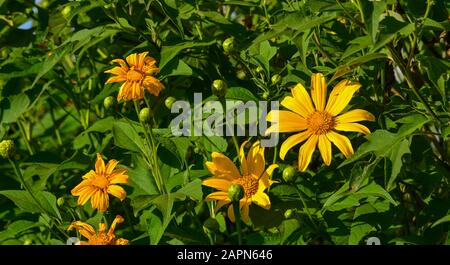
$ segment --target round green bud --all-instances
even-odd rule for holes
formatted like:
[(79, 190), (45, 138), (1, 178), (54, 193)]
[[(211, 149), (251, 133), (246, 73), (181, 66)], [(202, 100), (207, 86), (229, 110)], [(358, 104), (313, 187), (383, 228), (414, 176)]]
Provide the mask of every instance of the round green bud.
[(234, 38), (232, 37), (228, 38), (222, 43), (222, 46), (224, 50), (226, 53), (230, 53), (234, 51), (236, 47), (236, 43)]
[(31, 245), (32, 244), (32, 240), (30, 239), (26, 239), (23, 244), (26, 245)]
[(65, 17), (63, 18), (68, 18), (71, 12), (72, 7), (71, 6), (67, 6), (63, 8), (61, 12), (61, 14)]
[(50, 4), (48, 0), (44, 0), (40, 2), (39, 6), (44, 9), (46, 9)]
[(291, 218), (293, 214), (293, 210), (291, 209), (289, 209), (284, 212), (284, 217), (287, 219)]
[(265, 100), (267, 100), (270, 94), (267, 90), (266, 92), (263, 93), (262, 98)]
[(256, 73), (260, 74), (264, 73), (264, 70), (262, 66), (258, 66), (256, 69)]
[(296, 171), (294, 167), (292, 166), (288, 166), (283, 170), (282, 175), (283, 179), (287, 182), (294, 182), (296, 178)]
[(140, 122), (144, 123), (148, 123), (149, 122), (151, 117), (152, 117), (152, 113), (151, 109), (147, 108), (143, 108), (140, 112), (139, 114), (139, 118)]
[(4, 47), (1, 51), (1, 54), (0, 55), (2, 59), (6, 59), (8, 56), (10, 52), (9, 53), (9, 49), (5, 48)]
[(212, 90), (213, 94), (219, 97), (223, 97), (227, 94), (226, 93), (228, 87), (225, 81), (221, 80), (214, 80), (212, 84)]
[(0, 154), (3, 158), (8, 159), (13, 158), (13, 157), (15, 153), (15, 145), (13, 141), (11, 140), (4, 140), (0, 142)]
[(241, 80), (245, 80), (247, 76), (245, 70), (241, 69), (240, 69), (236, 71), (236, 77)]
[(271, 79), (272, 84), (275, 85), (279, 83), (280, 83), (281, 79), (281, 76), (277, 74), (276, 74), (272, 76)]
[(201, 149), (197, 146), (196, 146), (193, 151), (194, 151), (195, 154), (200, 154), (201, 153)]
[(176, 100), (175, 98), (170, 96), (171, 97), (166, 98), (165, 102), (165, 106), (169, 109), (171, 109), (173, 104)]
[(111, 108), (115, 105), (115, 98), (111, 96), (109, 96), (105, 98), (103, 104), (106, 110), (107, 108), (107, 110)]
[(233, 202), (237, 202), (244, 197), (244, 194), (245, 192), (243, 188), (240, 184), (234, 184), (229, 187), (228, 194), (229, 199)]
[(65, 201), (64, 197), (59, 197), (57, 200), (57, 205), (61, 207), (65, 202)]

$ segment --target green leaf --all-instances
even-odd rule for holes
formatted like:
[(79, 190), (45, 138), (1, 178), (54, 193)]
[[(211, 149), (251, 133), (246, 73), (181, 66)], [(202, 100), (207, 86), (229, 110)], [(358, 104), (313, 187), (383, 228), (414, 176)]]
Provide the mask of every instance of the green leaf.
[(371, 3), (372, 7), (372, 12), (371, 17), (367, 24), (368, 30), (371, 36), (372, 42), (376, 43), (379, 26), (380, 19), (382, 14), (385, 12), (386, 8), (386, 2), (382, 1), (375, 1)]
[(193, 41), (179, 43), (175, 45), (169, 46), (163, 46), (161, 50), (161, 60), (159, 66), (162, 72), (165, 71), (164, 67), (166, 66), (168, 62), (172, 60), (178, 53), (185, 49), (197, 47), (209, 46), (215, 43), (217, 41), (213, 40), (208, 40), (210, 41), (192, 42)]
[(115, 145), (124, 149), (136, 152), (141, 152), (146, 154), (148, 147), (144, 143), (144, 139), (138, 134), (143, 131), (142, 125), (135, 123), (129, 123), (125, 121), (119, 121), (114, 122), (112, 130), (114, 137)]
[(269, 75), (270, 75), (270, 60), (275, 56), (277, 52), (277, 48), (270, 46), (269, 41), (264, 41), (259, 44), (259, 51), (257, 55), (255, 55), (255, 59), (259, 61), (259, 62), (264, 68), (265, 72)]
[(17, 220), (8, 225), (6, 229), (4, 231), (0, 232), (0, 242), (4, 241), (8, 239), (17, 238), (19, 234), (37, 226), (41, 225), (40, 224), (33, 221), (21, 220)]
[(89, 133), (94, 132), (99, 132), (104, 133), (108, 131), (111, 131), (114, 123), (114, 118), (110, 116), (103, 119), (99, 120), (94, 123), (88, 128), (79, 134), (73, 141), (73, 145), (75, 149), (80, 149), (84, 147), (85, 145), (90, 143), (89, 134)]
[(385, 199), (390, 201), (393, 205), (397, 205), (397, 202), (392, 198), (388, 192), (379, 185), (374, 182), (372, 182), (366, 186), (363, 187), (353, 194), (360, 195), (364, 197), (372, 196), (381, 197)]
[(450, 222), (450, 215), (447, 215), (443, 217), (438, 220), (432, 224), (431, 228), (432, 228), (438, 225), (446, 222)]
[(250, 91), (245, 88), (241, 87), (230, 87), (227, 91), (226, 95), (226, 99), (235, 100), (241, 100), (245, 102), (250, 101), (257, 101), (257, 99)]
[(347, 63), (336, 68), (333, 76), (329, 82), (338, 78), (350, 72), (356, 68), (357, 67), (366, 63), (374, 60), (387, 59), (387, 55), (382, 53), (372, 53), (361, 56), (360, 56), (348, 62)]
[(8, 99), (9, 103), (3, 102), (1, 109), (2, 110), (1, 123), (11, 123), (16, 122), (21, 115), (26, 111), (29, 104), (30, 104), (30, 100), (26, 94), (22, 93), (17, 95), (11, 96)]
[(172, 60), (168, 63), (166, 65), (162, 70), (160, 73), (160, 79), (164, 79), (170, 76), (191, 76), (193, 75), (193, 71), (184, 61), (180, 59), (181, 60)]
[[(4, 190), (0, 191), (0, 195), (1, 194), (7, 197), (14, 202), (16, 206), (23, 210), (27, 212), (34, 213), (39, 213), (48, 214), (61, 220), (61, 216), (57, 207), (56, 202), (56, 197), (52, 194), (48, 192), (44, 191), (37, 192), (35, 195), (36, 200), (26, 191), (18, 190)], [(37, 200), (39, 204), (35, 201)]]
[(200, 179), (196, 179), (182, 187), (181, 189), (177, 190), (177, 193), (179, 193), (187, 196), (198, 201), (201, 201), (203, 196), (202, 187), (202, 183)]
[(364, 217), (364, 215), (372, 213), (377, 213), (376, 209), (369, 204), (367, 203), (356, 208), (351, 226), (350, 233), (348, 240), (348, 244), (351, 245), (355, 245), (359, 244), (361, 240), (371, 232), (376, 230), (376, 228), (374, 227), (365, 220), (358, 217)]

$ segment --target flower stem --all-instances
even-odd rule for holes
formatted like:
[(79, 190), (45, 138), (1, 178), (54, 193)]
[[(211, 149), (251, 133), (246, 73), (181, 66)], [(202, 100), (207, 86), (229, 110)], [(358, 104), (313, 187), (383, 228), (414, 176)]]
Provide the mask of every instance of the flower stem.
[(303, 206), (304, 210), (304, 211), (307, 215), (314, 228), (318, 231), (319, 231), (318, 227), (314, 221), (309, 210), (305, 201), (304, 200), (303, 196), (300, 191), (298, 187), (294, 185), (295, 188)]
[(239, 201), (234, 201), (233, 204), (233, 208), (234, 212), (235, 220), (238, 236), (238, 245), (242, 245), (242, 238), (241, 223), (240, 208)]

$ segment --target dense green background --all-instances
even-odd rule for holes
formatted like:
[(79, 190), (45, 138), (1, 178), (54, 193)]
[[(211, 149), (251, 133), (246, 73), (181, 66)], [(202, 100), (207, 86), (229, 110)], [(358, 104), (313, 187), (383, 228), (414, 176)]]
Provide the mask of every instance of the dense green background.
[[(200, 180), (209, 175), (204, 165), (213, 150), (223, 152), (231, 158), (237, 157), (231, 139), (218, 137), (171, 137), (167, 127), (174, 116), (163, 104), (168, 96), (192, 101), (193, 92), (202, 92), (204, 100), (211, 95), (211, 81), (223, 78), (228, 84), (227, 98), (245, 100), (281, 100), (295, 83), (300, 82), (309, 87), (311, 73), (320, 72), (326, 75), (330, 87), (342, 78), (358, 80), (363, 86), (351, 102), (351, 107), (367, 109), (376, 116), (376, 122), (366, 123), (373, 133), (365, 138), (356, 134), (348, 134), (357, 153), (347, 161), (335, 150), (331, 167), (324, 166), (317, 151), (307, 173), (298, 173), (295, 183), (288, 183), (281, 178), (281, 170), (288, 164), (296, 165), (297, 152), (290, 152), (285, 161), (275, 158), (282, 168), (273, 175), (280, 183), (272, 187), (269, 193), (272, 203), (270, 213), (258, 207), (251, 207), (252, 225), (243, 226), (244, 240), (246, 244), (364, 244), (368, 236), (378, 236), (383, 244), (449, 244), (450, 199), (449, 90), (450, 41), (449, 2), (442, 0), (335, 1), (331, 0), (289, 1), (188, 1), (166, 0), (144, 1), (50, 1), (0, 0), (0, 139), (14, 139), (17, 147), (16, 159), (25, 178), (45, 209), (40, 209), (23, 189), (8, 160), (0, 158), (0, 244), (65, 244), (68, 235), (65, 230), (72, 220), (79, 219), (96, 225), (103, 218), (88, 206), (79, 208), (69, 192), (93, 166), (96, 152), (101, 152), (109, 159), (117, 159), (129, 169), (130, 182), (127, 199), (122, 203), (115, 199), (104, 217), (110, 222), (118, 213), (127, 220), (117, 228), (117, 233), (136, 244), (237, 244), (236, 228), (221, 214), (212, 215), (202, 197), (213, 190), (202, 187)], [(104, 109), (103, 99), (110, 95), (116, 97), (119, 85), (104, 85), (108, 76), (102, 72), (111, 67), (110, 60), (146, 50), (158, 60), (161, 71), (158, 76), (167, 87), (158, 98), (148, 96), (158, 128), (153, 130), (161, 144), (158, 150), (159, 161), (169, 195), (159, 195), (142, 155), (143, 137), (132, 129), (142, 130), (131, 104), (117, 104), (111, 109)], [(224, 53), (222, 41), (234, 36), (236, 49)], [(266, 153), (267, 160), (272, 161), (277, 150), (271, 147)], [(281, 82), (273, 83), (270, 79), (276, 74), (282, 77)], [(238, 137), (242, 143), (248, 137)], [(130, 125), (126, 119), (137, 121)]]

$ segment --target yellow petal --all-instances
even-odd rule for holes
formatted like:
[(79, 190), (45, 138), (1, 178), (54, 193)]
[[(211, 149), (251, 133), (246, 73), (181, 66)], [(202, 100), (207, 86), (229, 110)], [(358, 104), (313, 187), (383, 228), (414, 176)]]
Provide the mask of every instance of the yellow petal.
[(308, 128), (306, 119), (295, 113), (290, 111), (282, 110), (273, 110), (269, 112), (266, 118), (269, 121), (276, 123), (268, 128), (265, 133), (267, 135), (273, 132), (278, 132), (282, 133), (289, 132), (296, 132), (305, 130)]
[(105, 73), (109, 73), (115, 75), (123, 77), (126, 77), (128, 68), (120, 67), (117, 66), (113, 68), (105, 71)]
[(120, 162), (116, 161), (118, 160), (112, 159), (110, 160), (109, 160), (106, 166), (106, 174), (108, 175), (112, 173), (114, 169), (118, 164)]
[(215, 177), (211, 177), (213, 178), (210, 178), (203, 180), (202, 185), (203, 185), (217, 189), (222, 191), (226, 191), (227, 192), (232, 183), (228, 180)]
[(337, 98), (337, 97), (346, 86), (350, 84), (350, 81), (346, 80), (342, 80), (334, 87), (330, 94), (325, 110), (327, 110), (333, 105), (334, 105)]
[(228, 193), (223, 191), (216, 191), (218, 192), (213, 192), (208, 195), (205, 199), (205, 201), (219, 200), (219, 201), (223, 200), (224, 201), (230, 201), (228, 197)]
[(315, 110), (310, 97), (306, 90), (303, 86), (302, 84), (298, 83), (295, 87), (291, 89), (291, 92), (295, 100), (302, 106), (306, 109), (308, 113), (313, 113)]
[(138, 54), (134, 53), (126, 57), (126, 62), (127, 60), (128, 65), (133, 66), (137, 66), (137, 55)]
[(102, 191), (101, 190), (99, 197), (98, 205), (99, 205), (98, 209), (100, 212), (104, 212), (108, 209), (109, 203), (109, 198), (108, 194)]
[(338, 93), (333, 93), (335, 94), (330, 95), (330, 101), (331, 99), (332, 95), (334, 99), (332, 104), (328, 103), (326, 107), (326, 111), (332, 115), (335, 116), (342, 112), (346, 106), (347, 106), (354, 94), (361, 86), (359, 83), (353, 83), (338, 89)]
[(96, 235), (94, 228), (90, 225), (81, 221), (74, 221), (68, 228), (67, 230), (69, 231), (74, 229), (78, 230), (80, 234), (84, 236), (85, 238), (90, 239), (91, 237)]
[(280, 150), (280, 154), (279, 154), (281, 159), (284, 160), (285, 156), (290, 149), (294, 146), (304, 141), (309, 137), (311, 136), (311, 132), (309, 130), (307, 131), (301, 132), (297, 134), (291, 136), (286, 139), (281, 146)]
[(115, 169), (109, 176), (109, 183), (112, 184), (124, 184), (128, 183), (129, 177), (126, 175), (125, 174), (127, 173), (127, 169), (122, 169), (122, 168), (120, 169)]
[(214, 209), (214, 212), (216, 212), (220, 209), (225, 205), (231, 202), (228, 200), (229, 201), (223, 200), (218, 200)]
[(146, 76), (144, 79), (143, 84), (146, 89), (152, 94), (155, 96), (158, 96), (162, 90), (163, 90), (164, 86), (159, 80), (154, 77), (150, 76)]
[(269, 198), (267, 194), (262, 192), (261, 192), (254, 194), (252, 197), (252, 202), (253, 202), (259, 206), (267, 210), (269, 210), (271, 206), (271, 203)]
[(243, 205), (242, 203), (241, 209), (241, 213), (240, 211), (241, 216), (241, 220), (245, 222), (246, 223), (248, 223), (250, 221), (249, 214), (249, 209), (250, 203), (244, 203)]
[(269, 187), (275, 182), (271, 180), (270, 177), (272, 174), (274, 169), (278, 168), (278, 166), (277, 164), (273, 164), (269, 166), (260, 178), (259, 180), (258, 187), (258, 192), (262, 192)]
[(373, 121), (376, 119), (375, 118), (372, 114), (365, 110), (361, 109), (354, 109), (340, 115), (335, 118), (336, 123), (347, 123), (363, 121), (367, 120), (369, 121)]
[(110, 78), (105, 82), (108, 84), (118, 82), (123, 82), (127, 80), (126, 77), (122, 76), (115, 76)]
[(122, 216), (118, 215), (117, 214), (111, 225), (108, 232), (108, 235), (111, 236), (113, 235), (116, 225), (116, 224), (121, 223), (125, 220), (124, 219)]
[(112, 60), (112, 62), (117, 63), (126, 71), (128, 71), (129, 68), (128, 67), (127, 63), (122, 59), (116, 59)]
[(96, 174), (94, 170), (90, 170), (90, 171), (81, 177), (86, 180), (91, 180), (95, 178), (96, 178)]
[(347, 137), (332, 131), (331, 131), (326, 134), (327, 138), (337, 146), (339, 150), (343, 153), (346, 158), (350, 157), (354, 152), (350, 141)]
[(315, 105), (317, 110), (322, 111), (324, 110), (326, 102), (326, 94), (327, 94), (325, 78), (321, 73), (316, 73), (312, 75), (311, 80), (311, 86), (312, 92), (311, 90), (312, 99)]
[(89, 186), (86, 187), (86, 188), (82, 190), (78, 193), (79, 199), (78, 197), (77, 203), (78, 205), (82, 205), (86, 204), (86, 202), (92, 197), (93, 193), (94, 195), (97, 191), (98, 190)]
[(300, 148), (298, 162), (300, 171), (305, 172), (311, 160), (312, 155), (316, 147), (318, 140), (318, 136), (316, 135), (312, 135)]
[(332, 154), (331, 143), (325, 135), (319, 135), (318, 147), (321, 154), (322, 158), (324, 162), (327, 166), (331, 164)]
[(281, 105), (284, 107), (300, 115), (305, 118), (307, 118), (308, 117), (310, 113), (307, 108), (302, 105), (296, 100), (292, 97), (291, 96), (287, 96), (282, 100)]
[(245, 156), (245, 154), (244, 150), (245, 146), (248, 142), (249, 141), (245, 141), (241, 144), (239, 152), (239, 159), (243, 175), (247, 175), (251, 174), (249, 172), (247, 160)]
[(212, 162), (208, 162), (207, 161), (206, 166), (208, 169), (214, 176), (231, 180), (241, 177), (239, 172), (235, 165), (229, 158), (222, 154), (217, 152), (213, 152), (212, 155)]
[(230, 221), (234, 223), (235, 222), (235, 218), (233, 204), (230, 204), (227, 211), (228, 219), (229, 217)]
[(109, 194), (110, 194), (118, 198), (122, 201), (124, 200), (126, 196), (126, 192), (125, 191), (121, 186), (115, 185), (109, 185), (107, 190)]
[(365, 134), (370, 134), (370, 130), (365, 126), (357, 123), (340, 123), (336, 125), (334, 129), (341, 131), (345, 131), (358, 132)]
[(79, 194), (84, 188), (92, 186), (91, 185), (91, 181), (89, 180), (83, 180), (83, 181), (71, 190), (71, 194), (75, 196), (79, 195)]
[(97, 153), (97, 158), (95, 166), (95, 170), (97, 174), (100, 174), (105, 172), (105, 164), (101, 154)]
[(248, 170), (251, 174), (258, 176), (258, 177), (262, 175), (265, 169), (265, 167), (264, 148), (260, 146), (260, 142), (256, 141), (252, 146), (249, 151), (247, 156), (247, 160)]
[(137, 55), (137, 68), (139, 69), (143, 69), (144, 64), (146, 56), (147, 56), (148, 52), (142, 52)]

